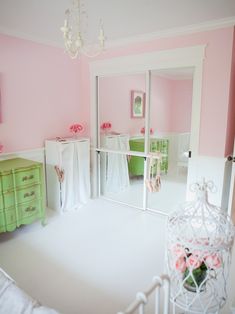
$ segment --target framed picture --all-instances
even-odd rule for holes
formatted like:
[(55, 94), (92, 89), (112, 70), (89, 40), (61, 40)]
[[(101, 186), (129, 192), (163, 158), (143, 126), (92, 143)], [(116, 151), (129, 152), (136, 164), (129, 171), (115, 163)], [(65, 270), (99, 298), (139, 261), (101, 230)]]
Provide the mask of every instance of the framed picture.
[(135, 90), (131, 91), (131, 118), (144, 118), (145, 116), (145, 93), (140, 91), (133, 91)]

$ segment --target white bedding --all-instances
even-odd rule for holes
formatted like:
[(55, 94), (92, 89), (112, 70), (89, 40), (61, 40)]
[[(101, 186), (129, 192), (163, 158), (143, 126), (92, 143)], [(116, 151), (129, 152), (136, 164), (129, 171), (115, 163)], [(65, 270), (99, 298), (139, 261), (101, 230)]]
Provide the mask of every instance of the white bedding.
[(0, 314), (59, 314), (55, 310), (47, 308), (41, 305), (35, 300), (29, 296), (21, 289), (17, 286), (12, 278), (10, 278), (0, 267)]

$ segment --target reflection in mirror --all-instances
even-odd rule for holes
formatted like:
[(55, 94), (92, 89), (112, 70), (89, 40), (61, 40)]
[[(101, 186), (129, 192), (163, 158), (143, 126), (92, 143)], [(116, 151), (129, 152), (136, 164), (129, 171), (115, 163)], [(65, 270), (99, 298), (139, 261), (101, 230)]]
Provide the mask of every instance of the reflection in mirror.
[[(161, 157), (160, 173), (161, 179), (161, 188), (159, 192), (148, 192), (148, 208), (159, 210), (168, 213), (176, 207), (180, 203), (185, 201), (186, 195), (187, 174), (188, 166), (188, 156), (190, 140), (192, 102), (193, 78), (193, 68), (183, 68), (181, 69), (172, 69), (152, 71), (151, 80), (150, 107), (150, 128), (152, 129), (150, 143), (150, 150), (153, 154), (160, 153)], [(156, 161), (150, 170), (150, 175), (154, 178), (156, 175)]]
[[(100, 152), (100, 188), (101, 196), (136, 207), (142, 208), (143, 202), (143, 178), (140, 174), (138, 177), (132, 175), (132, 174), (129, 170), (130, 162), (133, 157), (125, 154), (116, 153)], [(116, 141), (116, 137), (112, 138), (111, 135), (108, 140), (111, 141)], [(124, 139), (121, 140), (125, 141)]]
[(99, 105), (98, 106), (99, 118), (98, 125), (100, 129), (100, 148), (103, 148), (115, 150), (129, 150), (129, 147), (119, 145), (118, 141), (107, 141), (106, 136), (113, 136), (124, 135), (130, 139), (133, 137), (137, 137), (141, 135), (141, 130), (145, 125), (145, 118), (144, 120), (145, 112), (145, 73), (139, 73), (141, 74), (121, 75), (109, 77), (99, 77), (99, 89), (98, 93), (99, 97), (98, 101)]

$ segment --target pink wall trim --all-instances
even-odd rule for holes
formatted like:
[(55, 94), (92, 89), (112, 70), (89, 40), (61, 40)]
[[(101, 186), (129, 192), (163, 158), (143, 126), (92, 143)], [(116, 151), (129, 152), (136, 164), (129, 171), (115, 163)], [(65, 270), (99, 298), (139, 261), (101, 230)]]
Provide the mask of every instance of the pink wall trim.
[(29, 41), (6, 36), (0, 34), (0, 61), (2, 104), (2, 118), (3, 122), (0, 126), (0, 141), (4, 146), (4, 152), (9, 152), (44, 147), (44, 139), (60, 136), (70, 136), (68, 129), (70, 124), (76, 122), (83, 122), (80, 113), (82, 110), (79, 99), (80, 95), (80, 62), (71, 60), (61, 49), (34, 43)]
[[(200, 133), (199, 146), (199, 153), (203, 155), (221, 157), (225, 156), (225, 146), (227, 133), (228, 107), (229, 100), (230, 78), (233, 42), (233, 26), (228, 28), (220, 29), (201, 33), (197, 33), (179, 37), (158, 39), (147, 43), (140, 43), (116, 49), (110, 49), (99, 58), (102, 59), (142, 53), (146, 52), (198, 45), (206, 45), (206, 54), (204, 62), (202, 96)], [(90, 102), (90, 94), (88, 93), (90, 84), (89, 75), (82, 77), (87, 82), (82, 82), (88, 87), (82, 97), (83, 103), (89, 106)], [(85, 59), (83, 67), (89, 74), (89, 60)]]

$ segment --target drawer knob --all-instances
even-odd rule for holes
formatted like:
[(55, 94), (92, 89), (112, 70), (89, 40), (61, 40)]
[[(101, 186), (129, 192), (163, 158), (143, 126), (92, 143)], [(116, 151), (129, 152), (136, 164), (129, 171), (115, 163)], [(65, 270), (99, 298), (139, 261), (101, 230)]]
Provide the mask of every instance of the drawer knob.
[(30, 175), (28, 176), (24, 176), (22, 179), (22, 181), (26, 181), (34, 178), (34, 175)]
[(29, 196), (34, 196), (35, 195), (35, 191), (33, 191), (29, 193), (28, 192), (24, 194), (24, 198), (31, 197)]
[(25, 211), (27, 212), (31, 212), (36, 210), (36, 207), (30, 206), (26, 208)]

